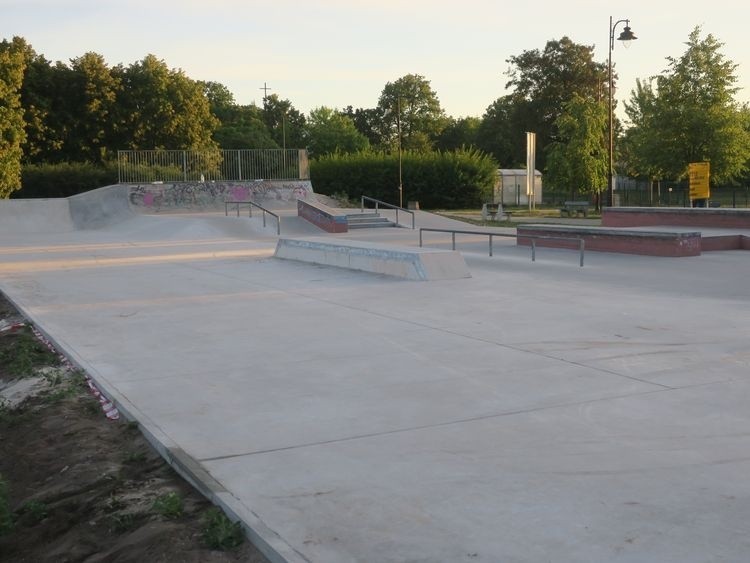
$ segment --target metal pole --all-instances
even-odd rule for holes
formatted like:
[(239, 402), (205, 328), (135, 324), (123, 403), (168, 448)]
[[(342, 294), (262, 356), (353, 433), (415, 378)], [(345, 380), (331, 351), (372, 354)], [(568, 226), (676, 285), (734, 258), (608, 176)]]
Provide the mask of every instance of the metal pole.
[(493, 235), (491, 234), (489, 234), (489, 255), (490, 257), (493, 256)]
[(452, 234), (452, 250), (456, 251), (456, 244), (455, 242), (456, 238), (456, 234), (454, 231)]
[(613, 177), (613, 155), (614, 145), (613, 122), (613, 84), (612, 61), (612, 53), (614, 45), (614, 29), (612, 25), (612, 16), (610, 16), (609, 27), (609, 46), (608, 69), (608, 83), (609, 113), (608, 119), (609, 123), (609, 151), (608, 174), (607, 205), (614, 208)]
[(584, 239), (580, 239), (579, 250), (580, 248), (580, 267), (584, 267), (584, 251), (585, 243)]
[(423, 246), (422, 233), (422, 229), (420, 229), (419, 234), (419, 246), (421, 247)]
[(402, 142), (401, 135), (400, 104), (400, 94), (397, 98), (397, 121), (398, 143), (399, 171), (399, 207), (403, 207), (403, 196), (402, 173)]
[(536, 261), (535, 260), (535, 252), (536, 248), (535, 239), (532, 239), (531, 241), (532, 253), (532, 262)]

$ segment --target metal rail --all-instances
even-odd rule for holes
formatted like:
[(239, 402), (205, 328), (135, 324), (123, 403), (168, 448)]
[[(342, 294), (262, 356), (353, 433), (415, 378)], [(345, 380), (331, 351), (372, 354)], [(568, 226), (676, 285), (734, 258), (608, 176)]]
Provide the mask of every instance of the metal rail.
[(263, 212), (263, 227), (266, 228), (266, 213), (276, 218), (277, 222), (277, 235), (280, 235), (280, 216), (251, 201), (225, 201), (225, 216), (228, 216), (228, 209), (229, 205), (236, 205), (237, 217), (240, 217), (240, 205), (248, 205), (249, 212), (248, 217), (252, 217), (252, 208), (256, 207)]
[(536, 251), (536, 240), (561, 240), (576, 241), (579, 243), (580, 267), (584, 267), (584, 257), (585, 243), (584, 239), (577, 237), (561, 237), (534, 235), (521, 235), (504, 233), (477, 231), (472, 231), (449, 229), (427, 228), (420, 228), (419, 233), (419, 246), (423, 247), (423, 231), (448, 233), (452, 233), (452, 249), (456, 251), (456, 234), (484, 235), (489, 237), (489, 256), (493, 256), (493, 237), (520, 238), (524, 238), (531, 239), (532, 257), (532, 261), (535, 261)]
[(365, 200), (375, 203), (375, 210), (377, 214), (380, 205), (382, 206), (396, 210), (396, 224), (399, 224), (398, 214), (399, 210), (411, 214), (412, 218), (412, 224), (411, 228), (415, 230), (415, 215), (413, 211), (397, 206), (366, 196), (362, 195), (361, 198), (361, 212), (364, 212), (364, 206)]

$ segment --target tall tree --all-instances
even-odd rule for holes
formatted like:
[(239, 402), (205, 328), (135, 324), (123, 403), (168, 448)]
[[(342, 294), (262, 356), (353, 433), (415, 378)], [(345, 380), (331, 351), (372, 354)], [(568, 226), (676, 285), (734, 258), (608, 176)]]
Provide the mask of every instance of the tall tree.
[(516, 106), (513, 95), (506, 95), (494, 101), (487, 109), (482, 117), (477, 134), (477, 142), (480, 149), (494, 156), (502, 168), (521, 168), (525, 160), (525, 143), (524, 138), (525, 130), (516, 124)]
[[(567, 37), (557, 40), (548, 41), (544, 49), (525, 51), (506, 60), (511, 66), (508, 72), (509, 80), (505, 86), (513, 89), (510, 100), (512, 112), (511, 123), (514, 142), (522, 143), (524, 131), (531, 131), (537, 133), (537, 144), (542, 149), (548, 145), (556, 134), (556, 122), (563, 110), (564, 105), (575, 95), (591, 100), (603, 99), (606, 94), (607, 69), (605, 64), (595, 62), (593, 58), (594, 47), (577, 44)], [(540, 150), (539, 167), (544, 168), (544, 153)]]
[(568, 187), (573, 200), (576, 193), (591, 194), (599, 194), (607, 188), (608, 154), (602, 141), (602, 135), (607, 123), (608, 115), (607, 108), (604, 103), (588, 100), (577, 94), (563, 106), (563, 112), (554, 123), (559, 135), (547, 148), (546, 184), (558, 187)]
[(80, 161), (101, 162), (112, 156), (116, 147), (112, 146), (115, 135), (115, 125), (116, 103), (121, 85), (119, 79), (112, 74), (102, 55), (90, 52), (71, 60), (70, 69), (70, 114), (73, 120), (69, 127), (70, 132), (66, 141), (66, 156), (71, 160)]
[(290, 101), (286, 99), (280, 99), (275, 93), (264, 98), (263, 103), (263, 119), (270, 134), (278, 146), (289, 148), (300, 148), (304, 145), (303, 134), (303, 130), (305, 123), (305, 116), (295, 109)]
[(23, 109), (21, 105), (21, 94), (25, 65), (23, 47), (15, 37), (12, 42), (4, 41), (0, 44), (0, 198), (8, 198), (10, 194), (20, 188), (20, 178), (22, 151), (22, 146), (25, 136), (24, 132)]
[(750, 138), (744, 124), (742, 109), (735, 99), (737, 88), (736, 64), (726, 58), (720, 51), (723, 44), (710, 34), (701, 39), (701, 27), (695, 27), (689, 36), (686, 50), (680, 58), (667, 57), (668, 67), (662, 74), (644, 84), (639, 84), (625, 108), (634, 130), (628, 133), (628, 146), (634, 169), (644, 175), (662, 174), (666, 180), (686, 177), (688, 163), (710, 160), (712, 180), (720, 183), (730, 181), (742, 173), (750, 156)]
[(141, 61), (135, 63), (125, 69), (118, 67), (114, 69), (116, 77), (122, 81), (122, 98), (118, 104), (120, 127), (119, 146), (135, 149), (208, 149), (216, 146), (212, 136), (219, 123), (211, 112), (208, 101), (200, 84), (190, 79), (180, 70), (170, 70), (164, 61), (158, 59), (153, 55), (148, 55)]
[(377, 108), (358, 108), (355, 110), (352, 106), (348, 106), (343, 110), (343, 114), (350, 118), (359, 132), (367, 138), (371, 146), (378, 147), (381, 145), (380, 120), (380, 114)]
[(380, 118), (381, 142), (393, 149), (397, 147), (399, 130), (401, 135), (401, 145), (403, 149), (420, 151), (432, 149), (437, 139), (447, 123), (447, 119), (441, 107), (436, 93), (431, 89), (430, 82), (422, 76), (410, 74), (386, 84), (380, 96), (377, 108)]
[(466, 117), (462, 118), (447, 118), (446, 125), (438, 137), (435, 146), (438, 150), (449, 151), (464, 148), (476, 147), (478, 143), (478, 134), (481, 122), (480, 118), (474, 117)]
[(333, 153), (348, 153), (360, 151), (369, 148), (369, 140), (357, 130), (352, 120), (346, 115), (327, 107), (323, 106), (311, 111), (304, 127), (304, 138), (306, 142), (306, 146), (311, 155), (315, 157)]

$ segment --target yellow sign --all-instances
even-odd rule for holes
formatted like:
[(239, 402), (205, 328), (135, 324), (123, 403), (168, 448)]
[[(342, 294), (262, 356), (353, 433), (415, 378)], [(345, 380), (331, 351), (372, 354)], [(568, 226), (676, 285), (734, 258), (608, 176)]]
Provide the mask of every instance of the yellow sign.
[(708, 199), (710, 196), (709, 179), (710, 175), (710, 163), (708, 162), (689, 163), (689, 177), (690, 199), (694, 200), (699, 199)]

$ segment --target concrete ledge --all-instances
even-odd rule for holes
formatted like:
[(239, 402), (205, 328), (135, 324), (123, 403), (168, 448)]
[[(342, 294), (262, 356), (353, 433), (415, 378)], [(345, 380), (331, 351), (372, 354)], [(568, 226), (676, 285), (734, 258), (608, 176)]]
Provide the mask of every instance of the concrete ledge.
[(603, 208), (602, 225), (606, 227), (620, 227), (653, 226), (661, 225), (668, 226), (677, 226), (750, 229), (750, 209), (694, 208), (660, 208), (638, 207), (625, 207), (621, 208)]
[(348, 223), (346, 215), (341, 215), (335, 210), (321, 203), (314, 203), (301, 200), (297, 200), (297, 205), (298, 215), (327, 232), (334, 233), (343, 233), (348, 232)]
[[(529, 246), (531, 242), (530, 236), (551, 236), (580, 238), (585, 240), (585, 250), (644, 255), (673, 257), (696, 256), (701, 254), (701, 232), (638, 231), (598, 227), (551, 225), (522, 225), (517, 228), (517, 244)], [(536, 244), (540, 246), (563, 248), (578, 248), (573, 241), (545, 240), (541, 239)]]
[(462, 256), (456, 251), (410, 247), (385, 246), (367, 242), (344, 240), (332, 240), (320, 237), (313, 237), (302, 239), (279, 239), (274, 257), (356, 270), (422, 281), (429, 281), (467, 278), (472, 277)]

